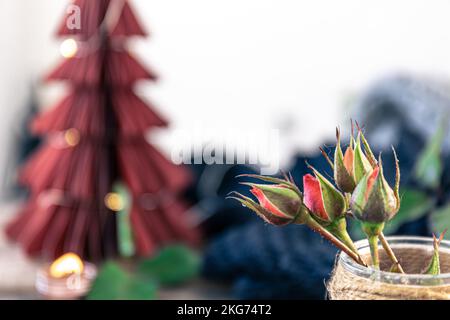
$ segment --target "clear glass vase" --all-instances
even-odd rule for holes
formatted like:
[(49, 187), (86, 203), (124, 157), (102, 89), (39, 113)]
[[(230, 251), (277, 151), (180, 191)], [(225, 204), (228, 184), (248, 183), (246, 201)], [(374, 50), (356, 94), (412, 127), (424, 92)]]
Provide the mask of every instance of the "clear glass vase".
[[(382, 271), (360, 265), (343, 252), (338, 255), (336, 264), (331, 278), (327, 285), (329, 299), (446, 299), (450, 299), (450, 241), (442, 241), (440, 248), (440, 258), (441, 274), (436, 276), (420, 274), (429, 263), (433, 250), (433, 238), (399, 236), (397, 237), (387, 237), (388, 242), (395, 253), (406, 273), (402, 274), (385, 271), (390, 269), (391, 262), (380, 245), (380, 266)], [(364, 260), (370, 263), (370, 252), (367, 240), (361, 240), (355, 243), (360, 254)]]

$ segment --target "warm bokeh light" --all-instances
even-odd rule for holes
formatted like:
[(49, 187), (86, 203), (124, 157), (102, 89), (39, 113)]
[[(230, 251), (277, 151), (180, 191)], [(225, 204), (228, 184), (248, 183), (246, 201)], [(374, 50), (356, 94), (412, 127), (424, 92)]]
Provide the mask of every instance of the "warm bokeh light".
[(110, 210), (118, 212), (119, 211), (123, 210), (124, 206), (124, 202), (122, 197), (119, 194), (115, 193), (108, 193), (105, 197), (105, 204)]
[(77, 42), (73, 39), (66, 39), (61, 43), (60, 50), (61, 55), (66, 58), (70, 58), (76, 55), (78, 48)]
[(64, 133), (64, 138), (66, 142), (69, 146), (75, 146), (79, 143), (80, 137), (79, 131), (77, 129), (71, 128)]
[(79, 256), (73, 253), (67, 253), (55, 260), (50, 267), (49, 271), (51, 276), (57, 278), (61, 278), (73, 274), (82, 274), (84, 267), (84, 265), (82, 261)]

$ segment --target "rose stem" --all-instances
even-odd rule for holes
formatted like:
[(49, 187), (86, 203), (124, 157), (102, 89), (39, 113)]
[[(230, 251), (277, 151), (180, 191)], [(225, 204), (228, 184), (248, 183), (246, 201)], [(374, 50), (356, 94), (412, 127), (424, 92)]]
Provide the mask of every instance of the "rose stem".
[(394, 264), (397, 266), (399, 272), (401, 273), (405, 273), (396, 256), (386, 239), (383, 233), (380, 233), (379, 238), (382, 245), (386, 253)]
[(343, 251), (355, 261), (360, 264), (364, 266), (368, 266), (367, 265), (358, 254), (353, 251), (349, 248), (340, 240), (327, 230), (317, 223), (314, 219), (310, 218), (306, 224), (315, 231), (317, 232), (323, 237), (329, 241), (338, 248), (342, 250)]
[(354, 252), (359, 255), (357, 249), (352, 240), (347, 232), (347, 231), (344, 230), (344, 232), (339, 232), (339, 234), (337, 236), (340, 240)]
[(358, 261), (363, 261), (362, 257), (360, 256), (356, 247), (353, 241), (346, 230), (342, 231), (338, 231), (336, 235), (339, 240), (340, 240), (351, 250), (358, 256)]
[(375, 268), (379, 269), (379, 261), (378, 242), (378, 235), (371, 235), (369, 236), (368, 237), (368, 241), (369, 243), (372, 260), (372, 264)]

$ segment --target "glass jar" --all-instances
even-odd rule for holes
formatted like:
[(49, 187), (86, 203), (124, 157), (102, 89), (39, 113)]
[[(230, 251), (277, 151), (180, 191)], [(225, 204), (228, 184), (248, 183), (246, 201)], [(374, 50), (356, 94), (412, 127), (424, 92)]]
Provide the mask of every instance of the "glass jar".
[[(450, 241), (442, 240), (440, 248), (440, 260), (441, 274), (436, 276), (421, 274), (430, 261), (433, 250), (433, 239), (422, 237), (398, 236), (394, 237), (386, 237), (406, 273), (402, 274), (378, 270), (360, 265), (343, 252), (338, 255), (336, 264), (330, 280), (327, 285), (328, 293), (328, 298), (333, 299), (353, 300), (358, 299), (398, 299), (402, 300), (409, 299), (450, 299)], [(366, 262), (370, 262), (370, 252), (367, 240), (359, 240), (355, 244), (360, 254)], [(391, 262), (380, 246), (380, 264), (381, 270), (390, 270)]]

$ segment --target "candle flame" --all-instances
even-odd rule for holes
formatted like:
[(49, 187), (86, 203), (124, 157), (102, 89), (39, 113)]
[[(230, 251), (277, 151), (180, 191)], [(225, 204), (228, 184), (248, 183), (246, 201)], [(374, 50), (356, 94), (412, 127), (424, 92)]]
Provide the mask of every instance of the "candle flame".
[(105, 197), (105, 203), (106, 207), (113, 211), (117, 212), (123, 210), (125, 206), (124, 202), (122, 197), (117, 193), (111, 192), (113, 193), (108, 193)]
[(79, 143), (80, 139), (80, 135), (78, 130), (74, 128), (72, 128), (65, 131), (64, 136), (64, 138), (68, 146), (73, 147), (77, 145)]
[(73, 253), (67, 253), (57, 259), (51, 264), (49, 272), (51, 276), (57, 278), (61, 278), (73, 274), (80, 274), (83, 272), (84, 266), (82, 261), (79, 256)]
[(67, 39), (63, 41), (60, 47), (60, 51), (61, 55), (65, 58), (70, 58), (75, 56), (78, 50), (78, 46), (76, 41), (73, 39)]

